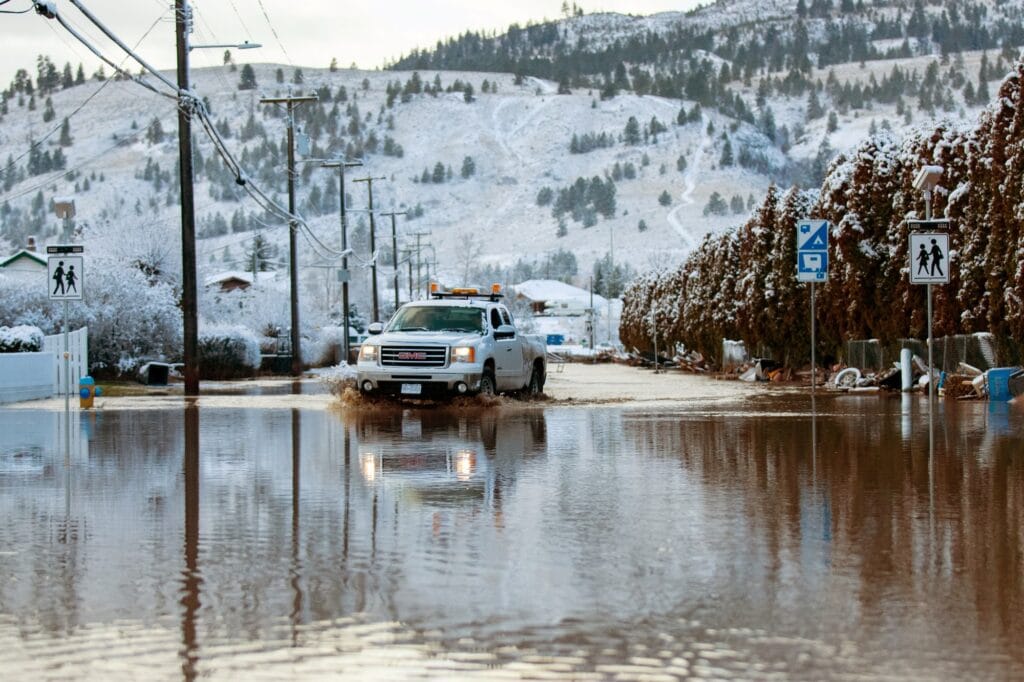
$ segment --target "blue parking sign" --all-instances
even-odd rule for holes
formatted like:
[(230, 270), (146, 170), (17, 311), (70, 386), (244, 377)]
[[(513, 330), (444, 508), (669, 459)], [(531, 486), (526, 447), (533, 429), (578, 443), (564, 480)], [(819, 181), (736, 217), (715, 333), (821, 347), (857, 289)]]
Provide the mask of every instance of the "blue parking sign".
[(797, 280), (803, 282), (822, 282), (827, 280), (828, 272), (828, 240), (829, 222), (824, 220), (811, 219), (798, 222), (796, 231), (797, 245)]

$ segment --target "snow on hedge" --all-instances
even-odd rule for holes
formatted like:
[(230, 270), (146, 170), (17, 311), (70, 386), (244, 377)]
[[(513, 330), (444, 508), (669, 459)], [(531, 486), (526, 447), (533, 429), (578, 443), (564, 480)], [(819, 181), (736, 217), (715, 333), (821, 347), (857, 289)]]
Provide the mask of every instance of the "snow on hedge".
[[(90, 370), (124, 367), (131, 368), (147, 359), (177, 359), (181, 351), (181, 313), (174, 290), (166, 283), (151, 283), (140, 270), (115, 260), (94, 256), (88, 262), (88, 280), (82, 301), (72, 302), (69, 308), (69, 325), (72, 330), (88, 326)], [(50, 301), (45, 286), (18, 278), (0, 276), (0, 325), (30, 325), (38, 327), (46, 334), (58, 333), (62, 327), (63, 306)]]
[(0, 326), (0, 353), (31, 352), (37, 352), (41, 350), (43, 341), (43, 333), (38, 327), (29, 325), (20, 325), (12, 327)]

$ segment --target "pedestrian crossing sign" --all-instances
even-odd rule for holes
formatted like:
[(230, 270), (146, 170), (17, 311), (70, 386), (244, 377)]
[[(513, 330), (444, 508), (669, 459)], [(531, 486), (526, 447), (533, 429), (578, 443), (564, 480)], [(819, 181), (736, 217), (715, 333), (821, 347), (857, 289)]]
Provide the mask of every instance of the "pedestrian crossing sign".
[(949, 253), (949, 236), (945, 233), (910, 233), (910, 284), (948, 284), (950, 280)]
[(61, 254), (48, 256), (48, 291), (50, 300), (82, 300), (84, 259), (82, 255)]

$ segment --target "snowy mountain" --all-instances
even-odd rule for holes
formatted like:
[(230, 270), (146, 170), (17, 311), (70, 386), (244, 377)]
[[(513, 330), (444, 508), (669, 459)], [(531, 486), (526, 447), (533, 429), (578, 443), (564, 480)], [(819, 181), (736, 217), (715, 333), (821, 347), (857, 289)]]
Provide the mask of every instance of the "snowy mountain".
[[(387, 179), (373, 184), (375, 210), (409, 212), (396, 220), (401, 296), (407, 298), (410, 253), (420, 232), (419, 268), (451, 283), (485, 274), (508, 279), (564, 249), (577, 257), (576, 283), (583, 284), (597, 261), (631, 266), (634, 271), (677, 264), (708, 235), (742, 224), (773, 183), (817, 186), (834, 154), (852, 150), (873, 131), (903, 132), (944, 117), (972, 123), (1024, 43), (1021, 2), (871, 3), (737, 0), (719, 2), (695, 12), (636, 17), (608, 14), (584, 15), (486, 37), (468, 33), (430, 51), (415, 51), (383, 72), (231, 64), (193, 72), (194, 87), (207, 103), (224, 143), (245, 168), (245, 179), (286, 205), (284, 123), (281, 109), (258, 103), (261, 96), (316, 92), (320, 102), (298, 106), (297, 123), (311, 143), (299, 156), (298, 209), (308, 223), (298, 254), (307, 298), (336, 306), (339, 235), (337, 170), (321, 169), (317, 159), (345, 155), (363, 159), (366, 166), (348, 171), (346, 187), (354, 255), (353, 295), (364, 311), (368, 305), (370, 247), (367, 187), (350, 181), (367, 175)], [(54, 196), (75, 196), (80, 237), (157, 277), (174, 280), (179, 269), (176, 112), (172, 102), (125, 80), (83, 80), (39, 59), (35, 78), (26, 73), (6, 88), (0, 116), (0, 234), (11, 252), (33, 234), (53, 243), (61, 227), (48, 206)], [(284, 269), (287, 231), (283, 219), (259, 209), (217, 157), (211, 138), (195, 126), (200, 281), (219, 272), (249, 268), (254, 259), (270, 280)], [(391, 301), (391, 218), (379, 215), (375, 223), (382, 302)], [(609, 279), (612, 294), (622, 289), (621, 273)]]

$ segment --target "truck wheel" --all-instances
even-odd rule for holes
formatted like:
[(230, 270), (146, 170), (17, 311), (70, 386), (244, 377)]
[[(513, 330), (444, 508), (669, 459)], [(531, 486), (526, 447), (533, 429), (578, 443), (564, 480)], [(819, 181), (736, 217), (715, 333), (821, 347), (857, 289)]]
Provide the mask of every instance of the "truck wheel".
[(490, 396), (496, 395), (497, 392), (495, 378), (492, 370), (486, 368), (481, 376), (479, 394)]
[(534, 367), (525, 393), (527, 398), (534, 398), (540, 395), (543, 391), (543, 383), (542, 372), (538, 367)]

